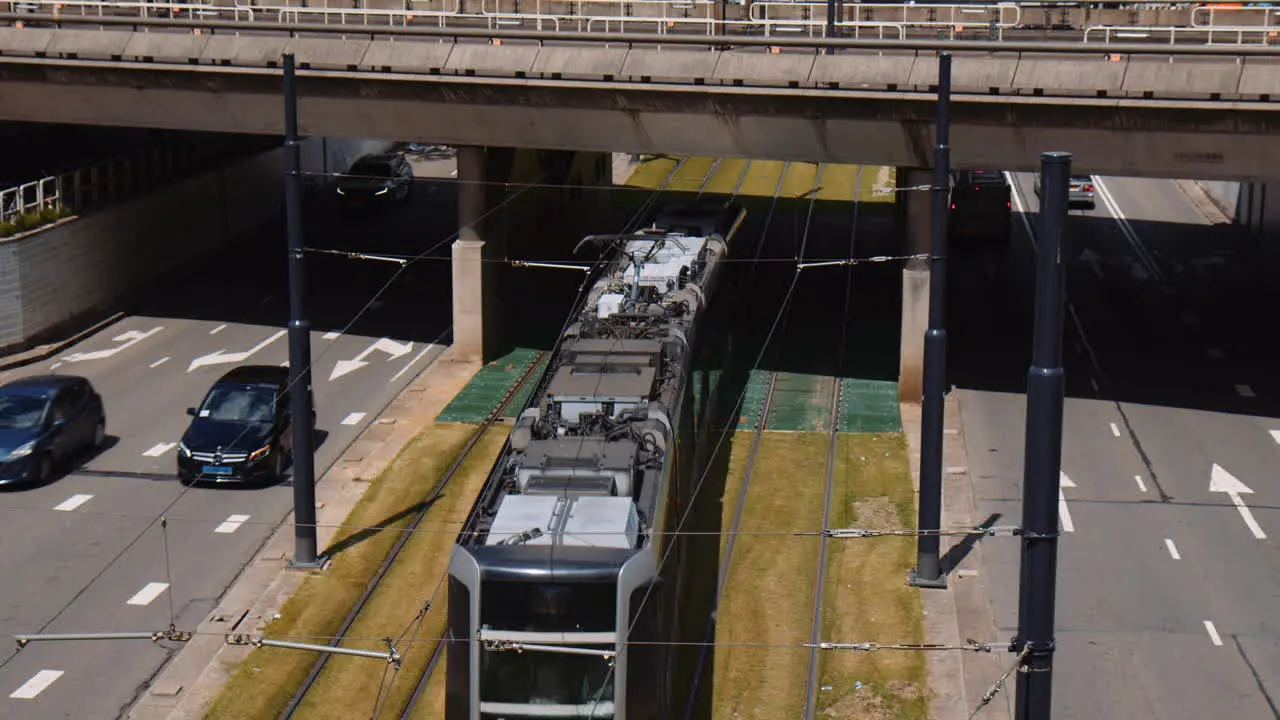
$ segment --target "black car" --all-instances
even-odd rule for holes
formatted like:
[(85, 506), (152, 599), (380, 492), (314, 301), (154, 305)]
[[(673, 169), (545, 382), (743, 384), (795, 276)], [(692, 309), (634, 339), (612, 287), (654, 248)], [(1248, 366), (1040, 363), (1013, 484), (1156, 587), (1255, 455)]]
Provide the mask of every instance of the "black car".
[(100, 447), (105, 439), (106, 417), (101, 397), (86, 378), (66, 375), (24, 377), (0, 387), (0, 485), (28, 482), (41, 483), (48, 481), (64, 461), (88, 450)]
[(275, 481), (281, 479), (291, 458), (291, 418), (287, 368), (275, 366), (242, 366), (230, 370), (213, 384), (198, 408), (187, 408), (193, 419), (179, 443), (177, 463), (179, 477), (186, 484), (202, 481), (225, 482)]
[(403, 153), (367, 154), (356, 160), (344, 175), (339, 176), (336, 193), (351, 201), (369, 201), (390, 199), (403, 200), (407, 198), (413, 182), (413, 174), (411, 166)]
[(949, 225), (950, 234), (963, 246), (971, 243), (996, 249), (1004, 249), (1009, 245), (1012, 233), (1012, 190), (1003, 172), (998, 170), (962, 170), (954, 173), (952, 180)]

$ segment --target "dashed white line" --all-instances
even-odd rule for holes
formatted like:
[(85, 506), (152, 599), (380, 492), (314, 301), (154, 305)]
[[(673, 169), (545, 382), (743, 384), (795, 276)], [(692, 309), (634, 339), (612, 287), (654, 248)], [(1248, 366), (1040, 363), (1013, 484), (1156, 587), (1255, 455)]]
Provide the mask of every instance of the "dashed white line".
[(339, 337), (341, 333), (335, 331), (331, 331), (323, 334), (321, 339), (328, 340), (333, 340)]
[(285, 361), (280, 364), (280, 367), (289, 367), (290, 364), (289, 361)]
[(209, 333), (211, 335), (216, 334), (226, 328), (226, 324), (221, 324), (216, 327), (210, 330)]
[(15, 691), (11, 693), (8, 697), (12, 699), (33, 699), (64, 674), (61, 670), (44, 669), (38, 672)]
[(51, 365), (51, 370), (55, 370), (60, 367), (65, 363), (61, 362), (55, 362), (55, 363)]
[(1278, 444), (1280, 444), (1280, 430), (1269, 430), (1270, 435), (1272, 436), (1274, 441)]
[(162, 442), (141, 453), (145, 456), (150, 457), (157, 457), (161, 456), (176, 446), (178, 443), (166, 443)]
[(155, 368), (161, 365), (169, 360), (171, 358), (168, 356), (166, 356), (149, 365), (150, 368)]
[(341, 422), (342, 425), (356, 425), (360, 423), (367, 414), (363, 412), (351, 412)]
[(125, 603), (129, 605), (145, 606), (149, 604), (162, 594), (169, 587), (168, 583), (152, 582), (145, 586)]
[(1223, 350), (1219, 348), (1211, 348), (1207, 351), (1209, 358), (1216, 360), (1221, 360), (1225, 358), (1225, 354)]
[(1121, 433), (1116, 423), (1112, 422), (1108, 424), (1112, 433), (1115, 437), (1121, 437)]
[(91, 494), (75, 494), (55, 507), (54, 509), (60, 511), (69, 512), (74, 510), (82, 505), (94, 496)]
[(1252, 398), (1256, 396), (1252, 388), (1246, 384), (1238, 384), (1234, 386), (1236, 391), (1240, 396)]
[(1089, 382), (1091, 387), (1093, 391), (1098, 392), (1099, 390), (1099, 386), (1097, 381), (1095, 377), (1090, 377)]
[(1172, 539), (1166, 538), (1164, 542), (1169, 553), (1174, 560), (1180, 560), (1181, 557)]
[(227, 520), (217, 526), (213, 532), (227, 534), (235, 532), (241, 525), (250, 519), (251, 515), (239, 514), (233, 514), (228, 517)]
[(1147, 489), (1143, 480), (1140, 475), (1135, 475), (1134, 479), (1138, 486), (1141, 492), (1146, 493)]
[(1208, 633), (1213, 644), (1217, 646), (1222, 646), (1223, 644), (1222, 640), (1214, 624), (1211, 620), (1204, 620), (1203, 622), (1206, 630)]

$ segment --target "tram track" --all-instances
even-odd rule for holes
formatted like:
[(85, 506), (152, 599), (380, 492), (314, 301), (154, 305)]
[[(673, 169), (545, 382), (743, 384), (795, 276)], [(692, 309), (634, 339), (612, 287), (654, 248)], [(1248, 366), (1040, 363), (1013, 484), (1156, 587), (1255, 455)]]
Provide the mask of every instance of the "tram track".
[[(491, 428), (500, 421), (507, 408), (539, 368), (546, 353), (541, 351), (533, 359), (526, 370), (506, 392), (498, 404), (473, 433), (437, 483), (427, 494), (420, 509), (415, 514), (409, 524), (400, 534), (391, 550), (329, 644), (335, 648), (342, 641), (363, 612), (382, 581), (434, 504), (443, 494), (480, 441)], [(332, 655), (323, 652), (313, 665), (308, 675), (280, 716), (281, 720), (288, 720), (295, 717), (303, 701), (317, 681)], [(442, 636), (437, 643), (423, 676), (418, 680), (409, 706), (402, 717), (406, 717), (438, 663), (447, 639)]]

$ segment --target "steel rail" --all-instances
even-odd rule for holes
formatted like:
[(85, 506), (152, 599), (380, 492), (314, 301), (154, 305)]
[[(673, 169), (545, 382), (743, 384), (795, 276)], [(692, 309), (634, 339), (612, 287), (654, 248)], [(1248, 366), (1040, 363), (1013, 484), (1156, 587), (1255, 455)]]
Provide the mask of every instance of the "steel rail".
[(773, 48), (1024, 53), (1039, 54), (1129, 55), (1263, 57), (1280, 56), (1280, 46), (1251, 45), (1213, 46), (1136, 43), (1099, 43), (1009, 40), (955, 40), (749, 37), (726, 35), (659, 35), (644, 33), (558, 32), (530, 30), (503, 30), (480, 28), (403, 27), (310, 23), (266, 23), (235, 21), (124, 17), (94, 17), (8, 13), (0, 13), (0, 22), (46, 23), (57, 26), (67, 25), (116, 26), (140, 28), (223, 30), (261, 34), (273, 32), (382, 37), (408, 37), (513, 41), (562, 44), (579, 43), (635, 46), (662, 45), (710, 48)]

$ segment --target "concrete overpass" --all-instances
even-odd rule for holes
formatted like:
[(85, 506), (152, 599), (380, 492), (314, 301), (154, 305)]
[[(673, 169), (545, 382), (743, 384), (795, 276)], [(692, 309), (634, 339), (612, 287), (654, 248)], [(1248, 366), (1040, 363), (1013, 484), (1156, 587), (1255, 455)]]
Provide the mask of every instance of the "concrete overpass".
[(1280, 176), (1280, 146), (1270, 140), (1280, 131), (1280, 47), (1161, 47), (1112, 44), (1100, 53), (1087, 44), (1026, 43), (843, 41), (840, 54), (815, 55), (812, 41), (734, 37), (734, 49), (706, 49), (725, 39), (643, 35), (573, 36), (588, 43), (567, 42), (567, 34), (380, 26), (370, 39), (351, 37), (351, 28), (302, 23), (265, 25), (236, 22), (93, 18), (94, 29), (0, 28), (0, 119), (278, 134), (282, 132), (278, 57), (287, 49), (299, 55), (302, 131), (313, 136), (394, 138), (468, 145), (570, 150), (693, 154), (924, 167), (930, 164), (937, 50), (955, 50), (953, 161), (962, 166), (1034, 170), (1039, 152), (1050, 147), (1073, 152), (1081, 169), (1116, 175), (1249, 180)]

